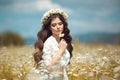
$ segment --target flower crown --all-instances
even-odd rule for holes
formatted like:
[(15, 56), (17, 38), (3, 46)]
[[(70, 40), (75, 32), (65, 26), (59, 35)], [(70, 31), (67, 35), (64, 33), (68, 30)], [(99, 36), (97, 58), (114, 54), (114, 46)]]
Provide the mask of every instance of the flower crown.
[(64, 18), (66, 21), (68, 17), (68, 16), (63, 10), (59, 9), (52, 9), (50, 10), (44, 14), (41, 20), (42, 24), (44, 24), (48, 18), (49, 17), (53, 14), (57, 13), (61, 14)]

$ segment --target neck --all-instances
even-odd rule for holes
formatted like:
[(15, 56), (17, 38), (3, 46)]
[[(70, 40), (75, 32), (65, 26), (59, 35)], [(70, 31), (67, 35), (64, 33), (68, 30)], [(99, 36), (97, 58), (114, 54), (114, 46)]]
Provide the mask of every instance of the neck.
[(59, 44), (60, 41), (60, 37), (56, 35), (53, 35), (53, 36)]

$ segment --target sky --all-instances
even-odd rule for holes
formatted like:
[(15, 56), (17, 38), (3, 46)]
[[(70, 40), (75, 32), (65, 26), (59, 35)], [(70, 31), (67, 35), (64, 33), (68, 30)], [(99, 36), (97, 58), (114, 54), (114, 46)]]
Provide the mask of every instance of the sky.
[(7, 30), (10, 30), (18, 33), (25, 37), (36, 37), (38, 31), (40, 30), (41, 26), (41, 19), (44, 13), (49, 10), (53, 8), (59, 8), (64, 10), (69, 15), (68, 20), (68, 25), (72, 35), (86, 34), (87, 33), (97, 32), (116, 33), (120, 33), (120, 0), (0, 0), (0, 32), (3, 32)]

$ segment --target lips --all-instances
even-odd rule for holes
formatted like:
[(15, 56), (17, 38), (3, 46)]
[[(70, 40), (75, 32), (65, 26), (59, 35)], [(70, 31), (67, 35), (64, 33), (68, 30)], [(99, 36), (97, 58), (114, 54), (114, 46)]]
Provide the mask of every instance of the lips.
[(61, 30), (57, 30), (57, 32), (61, 32)]

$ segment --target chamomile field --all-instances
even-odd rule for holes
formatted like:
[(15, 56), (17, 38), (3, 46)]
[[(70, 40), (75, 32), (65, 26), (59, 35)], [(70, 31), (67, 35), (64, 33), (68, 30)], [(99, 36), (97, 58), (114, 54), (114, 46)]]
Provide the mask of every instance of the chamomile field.
[[(69, 80), (120, 80), (120, 45), (116, 45), (100, 44), (87, 44), (76, 42), (72, 45), (74, 46), (73, 56), (71, 60), (71, 63), (68, 67), (68, 72)], [(25, 80), (26, 76), (31, 68), (33, 68), (34, 64), (33, 56), (34, 48), (31, 44), (30, 46), (14, 47), (15, 46), (5, 47), (0, 47), (0, 80)], [(34, 77), (33, 75), (32, 77)]]

